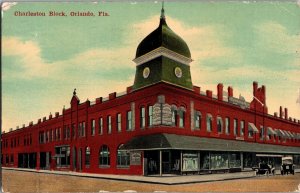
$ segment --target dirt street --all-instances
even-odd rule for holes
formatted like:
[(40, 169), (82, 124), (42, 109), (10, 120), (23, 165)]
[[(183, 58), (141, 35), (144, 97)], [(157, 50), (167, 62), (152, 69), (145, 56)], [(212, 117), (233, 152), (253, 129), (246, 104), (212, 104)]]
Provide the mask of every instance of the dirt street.
[(299, 191), (298, 186), (300, 183), (300, 173), (295, 174), (297, 175), (279, 176), (280, 175), (267, 177), (265, 176), (247, 179), (233, 180), (215, 182), (178, 185), (161, 185), (141, 183), (110, 180), (97, 179), (82, 177), (68, 176), (36, 173), (19, 171), (13, 171), (3, 170), (3, 184), (4, 190), (11, 193), (20, 192), (98, 192), (101, 190), (117, 192), (117, 191), (134, 190), (140, 192), (166, 191), (169, 192), (293, 192), (297, 190)]

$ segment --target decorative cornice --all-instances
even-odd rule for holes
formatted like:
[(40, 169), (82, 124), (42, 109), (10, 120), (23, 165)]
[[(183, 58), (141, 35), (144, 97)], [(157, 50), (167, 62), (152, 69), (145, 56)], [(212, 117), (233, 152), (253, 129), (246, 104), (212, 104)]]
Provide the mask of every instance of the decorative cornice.
[(166, 48), (161, 46), (161, 47), (158, 48), (139, 57), (134, 59), (133, 61), (135, 62), (137, 66), (144, 63), (161, 56), (164, 56), (168, 58), (184, 64), (189, 66), (189, 62), (190, 64), (193, 60), (190, 58), (184, 56)]

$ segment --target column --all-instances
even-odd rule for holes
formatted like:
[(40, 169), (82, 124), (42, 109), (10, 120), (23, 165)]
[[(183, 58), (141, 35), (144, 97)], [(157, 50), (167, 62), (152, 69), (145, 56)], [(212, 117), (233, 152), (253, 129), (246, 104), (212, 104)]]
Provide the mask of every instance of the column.
[(159, 173), (161, 177), (162, 175), (162, 150), (159, 151), (159, 157), (160, 161), (159, 165), (160, 163), (160, 173)]

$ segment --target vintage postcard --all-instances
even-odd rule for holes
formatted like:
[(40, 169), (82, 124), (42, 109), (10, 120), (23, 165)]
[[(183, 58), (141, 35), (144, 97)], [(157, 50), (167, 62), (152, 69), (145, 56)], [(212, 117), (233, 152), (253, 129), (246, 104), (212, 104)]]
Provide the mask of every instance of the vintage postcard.
[(2, 192), (194, 192), (277, 192), (300, 191), (300, 1), (202, 1), (123, 1), (60, 2), (4, 1), (1, 5), (1, 52), (2, 93), (1, 136)]

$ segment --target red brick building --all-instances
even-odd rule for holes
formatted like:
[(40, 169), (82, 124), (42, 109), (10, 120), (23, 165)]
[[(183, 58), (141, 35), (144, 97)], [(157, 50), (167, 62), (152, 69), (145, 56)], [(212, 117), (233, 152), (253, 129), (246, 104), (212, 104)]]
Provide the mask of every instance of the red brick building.
[(75, 171), (93, 173), (142, 175), (190, 172), (208, 172), (216, 170), (239, 171), (256, 165), (261, 161), (269, 162), (279, 168), (282, 156), (293, 156), (295, 164), (299, 167), (300, 159), (300, 121), (289, 117), (288, 110), (280, 107), (279, 114), (269, 115), (266, 103), (266, 90), (265, 86), (258, 87), (258, 82), (253, 82), (253, 101), (247, 102), (243, 97), (235, 98), (231, 86), (224, 90), (222, 83), (217, 85), (217, 92), (216, 96), (210, 90), (202, 91), (201, 88), (193, 85), (190, 70), (191, 55), (187, 44), (169, 28), (162, 9), (159, 26), (139, 44), (134, 61), (137, 65), (134, 85), (127, 88), (125, 93), (112, 93), (106, 98), (97, 98), (95, 102), (85, 101), (81, 103), (75, 89), (70, 103), (70, 107), (38, 120), (22, 127), (2, 134), (2, 155), (1, 160), (4, 167), (12, 167)]

